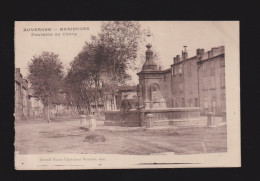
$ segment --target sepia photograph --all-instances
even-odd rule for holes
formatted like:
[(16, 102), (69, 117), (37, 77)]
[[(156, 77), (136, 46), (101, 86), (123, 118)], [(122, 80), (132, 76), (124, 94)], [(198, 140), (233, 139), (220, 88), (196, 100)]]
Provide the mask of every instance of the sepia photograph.
[(111, 169), (150, 168), (241, 167), (240, 126), (239, 41), (239, 21), (15, 21), (15, 110), (14, 114), (15, 120), (15, 169), (22, 170)]

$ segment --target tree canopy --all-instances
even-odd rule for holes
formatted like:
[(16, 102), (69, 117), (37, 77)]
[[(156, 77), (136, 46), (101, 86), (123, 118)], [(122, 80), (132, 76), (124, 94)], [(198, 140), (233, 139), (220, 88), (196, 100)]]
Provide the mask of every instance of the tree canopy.
[[(96, 102), (100, 100), (106, 101), (106, 94), (110, 94), (113, 98), (112, 102), (115, 103), (115, 96), (118, 86), (125, 84), (130, 77), (127, 72), (135, 63), (140, 43), (144, 40), (143, 37), (144, 33), (139, 23), (138, 22), (124, 21), (111, 21), (107, 22), (103, 22), (101, 26), (101, 32), (96, 36), (92, 36), (90, 41), (86, 43), (82, 50), (74, 59), (71, 63), (71, 66), (66, 77), (67, 88), (71, 86), (68, 83), (75, 85), (70, 88), (81, 90), (79, 93), (90, 101), (94, 101)], [(74, 95), (74, 97), (78, 97), (79, 96)]]
[(58, 93), (60, 89), (61, 82), (63, 78), (63, 67), (62, 63), (59, 59), (58, 55), (53, 53), (54, 52), (43, 52), (39, 55), (35, 55), (32, 59), (28, 66), (29, 70), (29, 74), (28, 78), (34, 91), (34, 96), (35, 96), (42, 101), (45, 107), (50, 105), (52, 99), (58, 100), (55, 97)]

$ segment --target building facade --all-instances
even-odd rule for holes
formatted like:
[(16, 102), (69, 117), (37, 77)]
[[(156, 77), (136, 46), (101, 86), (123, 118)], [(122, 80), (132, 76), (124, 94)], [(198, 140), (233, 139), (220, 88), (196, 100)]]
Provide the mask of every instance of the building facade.
[(226, 110), (226, 101), (225, 78), (225, 60), (224, 47), (219, 47), (217, 48), (212, 48), (212, 50), (205, 53), (203, 53), (203, 55), (198, 63), (198, 67), (199, 71), (198, 70), (199, 84), (199, 97), (201, 106), (203, 109), (203, 113), (208, 112), (206, 111), (214, 112), (217, 114), (223, 114)]
[(34, 118), (38, 118), (43, 117), (43, 110), (44, 106), (42, 102), (35, 96), (34, 97), (34, 92), (32, 88), (29, 88), (28, 91), (29, 99), (31, 106), (29, 110), (29, 117)]
[(15, 68), (15, 118), (18, 119), (24, 119), (22, 120), (32, 117), (41, 117), (43, 113), (43, 104), (37, 98), (33, 96), (33, 90), (29, 88), (28, 81), (25, 79), (23, 77), (20, 71), (20, 68)]
[(174, 61), (171, 67), (171, 80), (166, 81), (171, 81), (172, 107), (202, 107), (202, 114), (205, 114), (207, 112), (213, 112), (217, 115), (222, 115), (225, 111), (226, 107), (225, 88), (225, 50), (223, 45), (219, 47), (213, 48), (210, 51), (204, 52), (204, 49), (197, 49), (195, 57), (188, 58), (188, 52), (182, 52), (182, 56), (178, 55), (174, 57)]
[(169, 69), (163, 70), (160, 69), (149, 56), (152, 52), (149, 46), (146, 53), (148, 57), (145, 63), (144, 63), (142, 71), (138, 73), (140, 90), (141, 95), (146, 107), (151, 108), (150, 103), (153, 98), (152, 94), (156, 83), (156, 88), (160, 94), (164, 99), (166, 103), (166, 107), (200, 107), (202, 115), (208, 112), (213, 112), (217, 115), (221, 116), (226, 111), (225, 82), (225, 51), (224, 46), (218, 46), (220, 47), (212, 48), (210, 51), (204, 52), (204, 49), (197, 49), (195, 56), (189, 58), (187, 52), (185, 51), (173, 58), (173, 63)]
[(15, 71), (15, 117), (19, 119), (25, 119), (29, 117), (31, 104), (30, 103), (28, 91), (28, 81), (25, 79), (23, 77), (21, 73), (19, 68), (16, 68)]

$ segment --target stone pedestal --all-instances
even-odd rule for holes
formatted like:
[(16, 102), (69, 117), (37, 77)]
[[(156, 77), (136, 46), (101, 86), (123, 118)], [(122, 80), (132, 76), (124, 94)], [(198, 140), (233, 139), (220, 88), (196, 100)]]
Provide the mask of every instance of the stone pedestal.
[(87, 125), (87, 119), (86, 121), (87, 116), (85, 115), (80, 115), (81, 118), (80, 123), (81, 128), (82, 127), (86, 127)]
[(91, 131), (95, 131), (96, 127), (96, 121), (94, 115), (90, 115), (89, 126), (89, 130)]
[(146, 119), (146, 128), (152, 128), (153, 126), (153, 114), (147, 114)]
[(212, 112), (208, 112), (207, 115), (207, 126), (213, 126), (215, 123), (215, 114)]

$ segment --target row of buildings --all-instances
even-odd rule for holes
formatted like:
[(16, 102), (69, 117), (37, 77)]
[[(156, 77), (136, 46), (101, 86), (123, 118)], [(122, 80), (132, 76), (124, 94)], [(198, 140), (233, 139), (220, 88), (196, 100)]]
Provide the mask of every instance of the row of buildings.
[[(189, 57), (187, 51), (182, 51), (180, 55), (176, 55), (173, 59), (172, 65), (167, 70), (162, 70), (153, 60), (148, 58), (146, 62), (144, 63), (142, 71), (138, 73), (139, 78), (139, 82), (138, 86), (127, 86), (119, 87), (116, 97), (116, 105), (117, 109), (120, 109), (120, 104), (125, 95), (134, 109), (137, 101), (142, 99), (145, 103), (148, 99), (152, 100), (152, 85), (157, 84), (160, 92), (166, 103), (166, 107), (170, 108), (173, 107), (199, 107), (202, 109), (201, 114), (203, 115), (208, 112), (213, 112), (217, 115), (222, 116), (226, 111), (226, 100), (225, 77), (225, 46), (218, 46), (220, 47), (215, 47), (208, 51), (204, 51), (204, 49), (196, 49), (195, 56)], [(102, 103), (98, 105), (101, 112), (105, 110), (113, 110), (113, 100), (107, 102), (105, 107)], [(149, 49), (147, 56), (152, 53)], [(146, 74), (142, 76), (142, 72), (146, 72)], [(96, 108), (93, 104), (93, 110)]]
[[(129, 99), (133, 109), (138, 99), (152, 99), (152, 87), (156, 84), (163, 98), (165, 99), (166, 107), (202, 107), (202, 115), (208, 112), (213, 112), (217, 115), (221, 115), (226, 112), (226, 100), (225, 77), (225, 50), (224, 46), (219, 46), (205, 52), (204, 49), (196, 49), (196, 56), (188, 57), (186, 50), (182, 51), (181, 55), (176, 55), (173, 59), (171, 67), (165, 70), (161, 70), (151, 58), (153, 52), (149, 49), (147, 52), (148, 57), (143, 67), (142, 71), (138, 73), (139, 77), (139, 86), (128, 86), (119, 88), (116, 98), (117, 109), (120, 109), (121, 100), (127, 95), (127, 99)], [(15, 73), (15, 117), (18, 118), (39, 117), (43, 117), (43, 104), (33, 96), (33, 90), (29, 88), (28, 82), (22, 75), (19, 68), (16, 68)], [(61, 105), (56, 105), (50, 112), (54, 114), (58, 112), (70, 112), (67, 108)], [(106, 106), (100, 103), (98, 108), (102, 111), (105, 109), (110, 110), (114, 109), (112, 103), (107, 101)], [(92, 109), (95, 110), (95, 105), (92, 105)], [(152, 82), (156, 79), (156, 83)], [(139, 97), (143, 94), (143, 98)], [(144, 74), (141, 72), (147, 72)]]
[[(29, 118), (42, 118), (44, 113), (44, 106), (41, 100), (37, 99), (32, 88), (30, 86), (28, 80), (26, 80), (23, 76), (20, 71), (20, 68), (15, 68), (15, 116), (16, 120), (25, 120)], [(63, 105), (54, 101), (54, 103), (49, 106), (49, 113), (50, 117), (55, 117), (59, 115), (66, 115), (70, 114), (73, 115), (77, 115), (79, 111), (75, 106), (71, 106)], [(98, 105), (99, 112), (103, 113), (105, 109), (105, 107), (111, 110), (113, 109), (113, 106), (110, 101), (106, 106), (98, 100)], [(91, 103), (91, 112), (97, 111), (96, 110), (96, 105), (93, 103)], [(65, 98), (66, 94), (64, 92), (60, 92), (60, 97)], [(81, 112), (84, 112), (82, 108)], [(56, 98), (59, 99), (59, 97)]]
[[(29, 85), (29, 81), (24, 78), (23, 77), (20, 71), (20, 68), (16, 68), (15, 71), (15, 116), (16, 120), (24, 120), (30, 118), (39, 118), (43, 117), (44, 107), (43, 103), (34, 96), (33, 90)], [(49, 113), (51, 117), (56, 117), (54, 116), (61, 115), (72, 114), (74, 110), (72, 109), (74, 108), (68, 108), (67, 106), (59, 104), (54, 104), (50, 106), (50, 109)]]
[(33, 95), (33, 91), (30, 87), (29, 89), (29, 82), (24, 78), (23, 77), (20, 71), (20, 68), (16, 68), (15, 71), (15, 118), (18, 119), (26, 119), (30, 117), (41, 117), (43, 113), (43, 105), (40, 100), (39, 102)]
[(213, 112), (217, 115), (222, 115), (226, 110), (225, 75), (225, 50), (224, 46), (215, 47), (210, 50), (205, 52), (204, 49), (196, 49), (196, 55), (192, 57), (188, 57), (188, 54), (185, 49), (181, 54), (174, 57), (171, 67), (165, 70), (160, 69), (151, 58), (152, 52), (150, 49), (151, 45), (147, 49), (147, 55), (148, 57), (143, 67), (142, 71), (138, 73), (140, 86), (144, 92), (141, 95), (145, 95), (144, 101), (148, 102), (147, 99), (152, 99), (147, 88), (152, 89), (152, 86), (158, 84), (158, 88), (162, 96), (166, 102), (166, 107), (202, 107), (202, 115), (207, 112)]
[[(32, 91), (29, 87), (29, 82), (24, 78), (23, 77), (20, 71), (20, 68), (16, 68), (15, 71), (15, 115), (16, 119), (26, 119), (26, 118), (34, 116), (34, 114), (40, 114), (39, 111), (44, 111), (40, 108), (42, 108), (41, 102), (40, 101), (36, 101), (34, 97), (32, 95)], [(35, 110), (40, 110), (35, 112), (33, 108), (34, 106)]]

